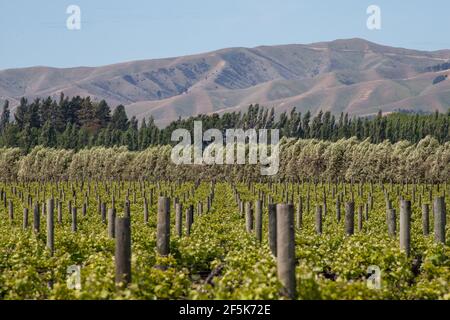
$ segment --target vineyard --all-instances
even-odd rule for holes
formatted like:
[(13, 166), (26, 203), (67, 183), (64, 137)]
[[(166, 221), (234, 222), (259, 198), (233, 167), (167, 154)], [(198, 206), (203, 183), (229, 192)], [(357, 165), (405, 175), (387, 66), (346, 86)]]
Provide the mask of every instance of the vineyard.
[[(93, 316), (83, 308), (66, 308), (63, 314), (54, 310), (58, 304), (94, 303), (102, 317), (131, 317), (141, 305), (146, 315), (180, 319), (288, 318), (310, 314), (318, 317), (329, 311), (336, 318), (341, 304), (344, 318), (392, 314), (372, 304), (391, 302), (404, 319), (418, 312), (437, 313), (438, 304), (450, 302), (450, 48), (447, 41), (450, 0), (370, 3), (351, 1), (274, 1), (77, 1), (69, 5), (66, 1), (1, 1), (0, 105), (0, 308), (3, 315), (9, 304), (16, 318), (23, 311), (38, 315), (63, 317), (68, 313)], [(368, 303), (361, 313), (354, 307)], [(423, 308), (420, 301), (437, 305)]]
[[(450, 185), (443, 183), (344, 182), (337, 180), (293, 180), (289, 182), (238, 182), (190, 181), (102, 179), (92, 180), (79, 179), (51, 181), (9, 181), (0, 184), (0, 299), (316, 299), (450, 299), (449, 229), (446, 223), (446, 212), (450, 206)], [(67, 273), (72, 268), (80, 269), (79, 284), (70, 287), (74, 276)], [(373, 285), (371, 270), (379, 269), (378, 287)]]

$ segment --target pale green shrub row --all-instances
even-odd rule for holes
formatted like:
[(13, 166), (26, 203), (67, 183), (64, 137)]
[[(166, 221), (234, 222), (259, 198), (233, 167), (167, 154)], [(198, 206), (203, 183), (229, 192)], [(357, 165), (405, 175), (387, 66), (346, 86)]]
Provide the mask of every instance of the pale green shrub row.
[[(450, 180), (450, 143), (440, 144), (434, 138), (428, 137), (415, 144), (404, 141), (393, 144), (388, 141), (378, 144), (373, 144), (368, 141), (359, 141), (354, 138), (335, 142), (311, 140), (282, 139), (281, 144), (279, 173), (274, 178), (288, 178), (297, 179), (308, 178), (360, 180), (415, 180), (442, 182)], [(260, 165), (174, 165), (170, 158), (171, 146), (156, 146), (140, 152), (130, 152), (125, 147), (109, 148), (100, 147), (82, 150), (78, 152), (37, 147), (26, 155), (19, 149), (0, 148), (0, 179), (7, 180), (95, 179), (107, 179), (111, 178), (134, 179), (144, 178), (156, 180), (161, 179), (239, 179), (260, 179)]]

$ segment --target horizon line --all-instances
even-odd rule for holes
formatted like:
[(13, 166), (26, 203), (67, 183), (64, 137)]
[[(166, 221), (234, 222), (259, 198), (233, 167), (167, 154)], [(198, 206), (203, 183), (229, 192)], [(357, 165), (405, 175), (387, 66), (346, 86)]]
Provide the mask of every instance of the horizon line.
[(207, 51), (196, 52), (183, 55), (179, 55), (163, 57), (147, 58), (137, 58), (135, 59), (97, 65), (88, 65), (66, 66), (35, 65), (19, 67), (4, 68), (0, 70), (0, 72), (13, 70), (32, 69), (38, 69), (40, 68), (66, 70), (87, 68), (85, 69), (99, 68), (137, 62), (156, 60), (154, 61), (162, 60), (168, 60), (186, 57), (191, 57), (199, 55), (218, 52), (223, 50), (240, 49), (255, 49), (263, 47), (278, 47), (295, 45), (306, 46), (310, 46), (315, 44), (330, 43), (340, 41), (345, 41), (358, 40), (373, 44), (392, 48), (409, 50), (427, 53), (433, 53), (445, 51), (450, 51), (450, 47), (434, 50), (428, 50), (416, 49), (408, 47), (390, 45), (371, 41), (361, 37), (353, 37), (351, 38), (339, 38), (332, 40), (325, 40), (306, 43), (295, 43), (273, 44), (263, 44), (255, 46), (233, 46), (214, 49)]

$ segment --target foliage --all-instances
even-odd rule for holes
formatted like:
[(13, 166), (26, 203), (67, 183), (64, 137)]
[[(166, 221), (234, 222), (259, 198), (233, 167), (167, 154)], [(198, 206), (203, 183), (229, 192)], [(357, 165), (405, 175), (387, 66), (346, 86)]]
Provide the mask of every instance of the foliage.
[(433, 114), (414, 114), (399, 112), (384, 115), (380, 112), (375, 116), (350, 118), (348, 114), (342, 113), (337, 117), (329, 112), (320, 111), (314, 116), (308, 110), (304, 115), (293, 107), (289, 113), (284, 112), (276, 116), (274, 109), (268, 109), (258, 105), (250, 105), (245, 112), (206, 115), (202, 114), (174, 121), (164, 128), (157, 127), (153, 118), (143, 119), (140, 124), (135, 117), (128, 119), (125, 108), (122, 104), (115, 108), (112, 115), (110, 107), (104, 100), (97, 102), (88, 97), (74, 97), (70, 99), (62, 94), (58, 102), (51, 98), (43, 99), (38, 98), (31, 102), (22, 97), (14, 115), (14, 122), (10, 122), (9, 101), (5, 102), (0, 120), (0, 147), (19, 147), (28, 152), (38, 145), (54, 148), (79, 150), (84, 148), (125, 146), (131, 151), (142, 151), (152, 146), (173, 144), (170, 137), (173, 131), (180, 128), (188, 129), (192, 134), (195, 121), (202, 121), (203, 130), (214, 128), (222, 131), (240, 128), (245, 129), (280, 129), (280, 137), (303, 139), (320, 139), (334, 142), (341, 139), (355, 137), (360, 140), (368, 139), (373, 143), (381, 143), (387, 139), (393, 143), (404, 140), (416, 143), (430, 135), (442, 143), (450, 141), (450, 112), (444, 114), (437, 112)]
[[(25, 184), (3, 183), (1, 187), (6, 193), (6, 198), (12, 200), (17, 213), (28, 204), (20, 196), (21, 191), (35, 195), (36, 201), (42, 202), (51, 190), (61, 190), (63, 198), (63, 219), (61, 223), (55, 221), (55, 252), (52, 257), (46, 247), (46, 228), (42, 225), (40, 233), (33, 232), (30, 227), (23, 229), (20, 215), (9, 221), (6, 207), (0, 205), (0, 299), (284, 299), (277, 276), (276, 261), (269, 248), (267, 236), (267, 207), (263, 212), (263, 243), (258, 243), (253, 233), (245, 233), (245, 223), (233, 196), (234, 189), (244, 201), (254, 201), (262, 191), (279, 202), (285, 192), (292, 193), (296, 211), (301, 196), (304, 200), (311, 190), (318, 190), (311, 199), (310, 208), (323, 203), (324, 193), (332, 200), (331, 191), (334, 186), (325, 184), (245, 184), (216, 183), (215, 195), (210, 212), (195, 216), (190, 236), (185, 236), (185, 223), (181, 239), (171, 227), (171, 255), (161, 258), (156, 252), (156, 200), (149, 207), (149, 222), (144, 224), (143, 211), (144, 196), (149, 201), (149, 194), (169, 193), (180, 200), (183, 208), (204, 201), (211, 190), (211, 184), (177, 183), (109, 180), (80, 183), (30, 183)], [(343, 220), (337, 222), (335, 206), (330, 204), (324, 214), (323, 235), (316, 234), (314, 213), (303, 204), (303, 223), (301, 228), (296, 230), (295, 238), (297, 267), (296, 272), (298, 299), (449, 299), (450, 263), (448, 244), (434, 244), (432, 236), (422, 236), (420, 208), (416, 202), (412, 206), (411, 256), (407, 257), (398, 247), (398, 237), (389, 237), (386, 228), (383, 189), (390, 193), (395, 207), (400, 197), (410, 198), (412, 188), (386, 184), (373, 187), (374, 206), (368, 220), (364, 219), (363, 229), (350, 236), (345, 236)], [(109, 205), (114, 193), (119, 216), (126, 197), (130, 194), (132, 229), (132, 282), (125, 290), (114, 285), (114, 240), (108, 237), (107, 228), (97, 211), (97, 196)], [(70, 199), (73, 206), (79, 207), (85, 199), (72, 197), (71, 189), (87, 196), (87, 215), (78, 217), (78, 232), (71, 232), (71, 219), (66, 205)], [(73, 265), (81, 265), (81, 290), (69, 289), (67, 285), (67, 268)], [(381, 270), (381, 289), (372, 289), (367, 286), (367, 267), (377, 265)], [(361, 196), (356, 197), (357, 204), (365, 202), (371, 189), (369, 183), (361, 186)], [(359, 186), (347, 184), (344, 200), (349, 201), (351, 188), (357, 195)], [(425, 199), (429, 186), (417, 185), (417, 192), (421, 191)], [(344, 191), (344, 184), (338, 184), (335, 195)], [(171, 207), (171, 226), (175, 218)], [(438, 194), (437, 185), (431, 192)], [(441, 191), (449, 186), (441, 185)], [(394, 192), (398, 186), (399, 193)]]
[[(370, 143), (369, 140), (359, 141), (355, 138), (336, 141), (281, 139), (280, 144), (280, 165), (278, 174), (265, 179), (276, 180), (282, 179), (291, 180), (300, 180), (305, 179), (314, 180), (379, 181), (425, 181), (444, 182), (450, 180), (450, 142), (439, 144), (437, 140), (431, 137), (427, 137), (416, 144), (403, 141), (393, 144), (388, 141), (377, 144)], [(107, 179), (111, 178), (130, 179), (175, 180), (182, 178), (190, 180), (204, 179), (205, 180), (219, 179), (234, 181), (251, 180), (256, 181), (261, 179), (260, 164), (252, 165), (225, 164), (221, 165), (175, 165), (171, 159), (171, 146), (165, 145), (151, 147), (143, 151), (130, 151), (125, 147), (96, 147), (75, 152), (71, 150), (46, 148), (38, 146), (25, 155), (17, 148), (0, 148), (0, 180), (18, 179), (23, 181), (36, 180), (85, 179)], [(247, 157), (249, 150), (248, 145), (246, 151)]]

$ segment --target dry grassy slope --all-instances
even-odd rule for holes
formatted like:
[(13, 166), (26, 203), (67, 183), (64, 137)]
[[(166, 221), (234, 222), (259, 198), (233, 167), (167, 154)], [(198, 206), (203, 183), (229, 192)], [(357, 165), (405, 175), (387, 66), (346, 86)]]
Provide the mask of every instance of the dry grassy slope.
[(180, 116), (184, 117), (200, 113), (220, 112), (243, 109), (253, 102), (275, 107), (278, 112), (295, 107), (300, 110), (329, 110), (335, 113), (344, 111), (357, 115), (372, 114), (380, 109), (391, 111), (399, 108), (418, 110), (446, 110), (450, 104), (450, 79), (433, 86), (432, 81), (439, 74), (450, 74), (450, 72), (424, 72), (424, 68), (450, 60), (450, 51), (426, 52), (383, 46), (360, 39), (350, 39), (304, 45), (265, 46), (250, 49), (246, 48), (231, 48), (204, 54), (175, 58), (129, 62), (94, 68), (82, 68), (61, 69), (40, 67), (0, 71), (0, 100), (9, 99), (14, 105), (21, 96), (33, 97), (58, 96), (62, 91), (67, 95), (92, 95), (96, 100), (105, 99), (112, 105), (125, 104), (129, 115), (135, 115), (140, 118), (153, 115), (159, 124), (164, 125)]

